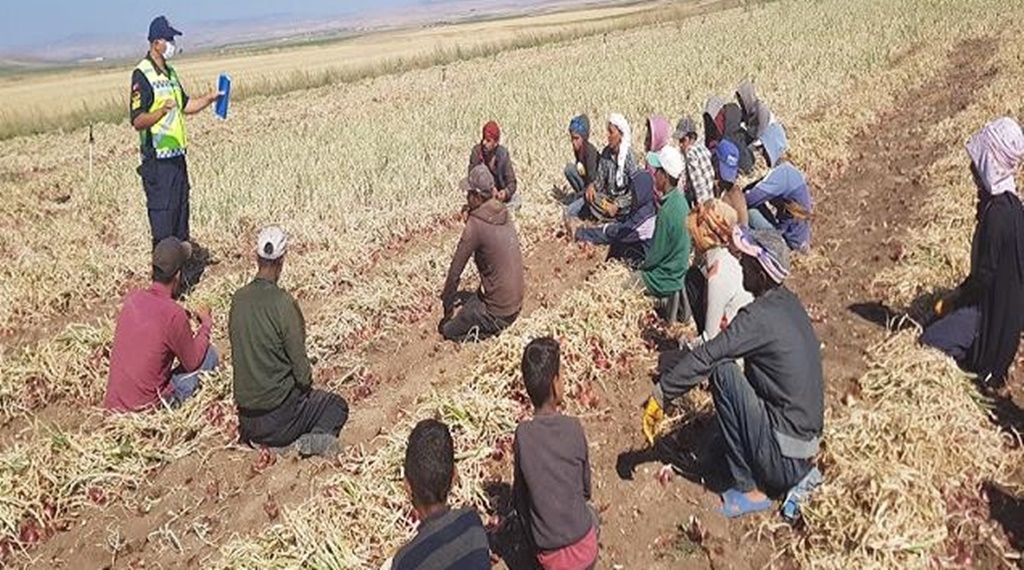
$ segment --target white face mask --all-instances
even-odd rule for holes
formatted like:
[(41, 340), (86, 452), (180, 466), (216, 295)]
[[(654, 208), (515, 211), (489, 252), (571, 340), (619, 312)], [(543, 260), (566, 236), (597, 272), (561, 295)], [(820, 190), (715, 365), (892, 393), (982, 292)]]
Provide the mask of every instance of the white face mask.
[(177, 51), (175, 44), (171, 42), (165, 42), (165, 49), (162, 57), (166, 60), (171, 60)]

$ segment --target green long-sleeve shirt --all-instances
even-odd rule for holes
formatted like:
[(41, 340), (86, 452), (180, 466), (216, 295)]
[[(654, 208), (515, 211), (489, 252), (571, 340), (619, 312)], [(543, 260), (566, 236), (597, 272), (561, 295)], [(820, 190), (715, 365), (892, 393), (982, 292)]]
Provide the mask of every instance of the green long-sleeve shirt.
[(234, 398), (237, 406), (243, 409), (260, 411), (273, 409), (280, 405), (296, 386), (307, 387), (311, 385), (311, 368), (305, 349), (305, 322), (299, 306), (291, 295), (269, 280), (258, 277), (236, 292), (232, 300), (229, 319), (229, 330), (232, 348)]
[(650, 293), (658, 297), (666, 297), (675, 292), (682, 290), (684, 276), (689, 266), (690, 240), (686, 226), (686, 220), (689, 213), (689, 207), (681, 192), (674, 188), (661, 198), (661, 205), (656, 217), (655, 228), (651, 246), (641, 269), (644, 282)]

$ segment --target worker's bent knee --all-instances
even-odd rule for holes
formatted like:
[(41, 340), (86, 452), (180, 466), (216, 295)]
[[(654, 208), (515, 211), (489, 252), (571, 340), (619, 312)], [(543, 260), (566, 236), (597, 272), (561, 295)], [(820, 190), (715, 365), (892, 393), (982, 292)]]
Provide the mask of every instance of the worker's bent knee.
[(721, 393), (726, 393), (733, 392), (739, 386), (741, 382), (747, 382), (742, 370), (735, 361), (730, 361), (718, 365), (712, 372), (710, 376), (710, 380), (713, 388)]
[(200, 368), (205, 371), (211, 371), (215, 369), (219, 366), (219, 355), (214, 346), (210, 345), (208, 348)]
[(331, 392), (327, 394), (329, 394), (330, 404), (334, 407), (344, 412), (347, 417), (349, 407), (347, 402), (341, 395)]

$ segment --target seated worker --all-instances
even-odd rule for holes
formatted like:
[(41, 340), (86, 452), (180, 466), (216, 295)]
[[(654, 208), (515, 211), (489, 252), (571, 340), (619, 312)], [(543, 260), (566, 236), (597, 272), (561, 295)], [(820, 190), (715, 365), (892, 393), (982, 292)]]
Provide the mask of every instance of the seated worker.
[(744, 227), (749, 227), (749, 219), (744, 188), (739, 183), (739, 150), (731, 141), (722, 141), (715, 147), (715, 158), (713, 162), (715, 169), (717, 187), (715, 193), (718, 196), (736, 212), (737, 224)]
[(644, 148), (644, 153), (653, 152), (657, 153), (659, 151), (672, 141), (671, 132), (672, 134), (671, 126), (667, 118), (659, 115), (652, 115), (647, 118), (646, 125)]
[(677, 188), (684, 169), (684, 162), (678, 147), (667, 146), (660, 152), (647, 154), (647, 162), (656, 169), (654, 178), (656, 195), (661, 195), (651, 247), (638, 274), (631, 277), (631, 286), (638, 286), (642, 283), (645, 290), (650, 295), (670, 303), (666, 308), (668, 321), (677, 318), (679, 308), (683, 310), (681, 321), (689, 318), (689, 312), (685, 305), (685, 295), (681, 295), (684, 277), (689, 266), (690, 238), (685, 227), (689, 209), (686, 200)]
[(699, 336), (694, 343), (699, 344), (711, 340), (727, 327), (740, 309), (753, 301), (753, 296), (743, 288), (743, 274), (738, 260), (729, 250), (737, 223), (737, 214), (733, 208), (720, 199), (711, 199), (691, 212), (688, 218), (688, 227), (693, 240), (697, 263), (687, 272), (685, 283), (687, 296)]
[(704, 131), (704, 144), (710, 151), (714, 151), (724, 132), (724, 117), (723, 108), (725, 103), (719, 96), (710, 96), (706, 102), (703, 115)]
[(306, 334), (304, 317), (295, 299), (278, 286), (287, 250), (287, 237), (279, 227), (269, 226), (259, 233), (256, 250), (258, 271), (254, 280), (237, 291), (232, 298), (229, 319), (229, 328), (232, 350), (234, 400), (238, 409), (240, 439), (247, 444), (283, 448), (293, 445), (301, 456), (320, 455), (330, 458), (338, 453), (337, 437), (348, 418), (348, 404), (340, 395), (312, 388), (312, 373), (305, 346)]
[(532, 340), (524, 349), (521, 370), (527, 392), (534, 406), (534, 418), (520, 422), (515, 431), (513, 500), (517, 511), (522, 518), (540, 565), (545, 570), (580, 569), (593, 568), (598, 558), (598, 522), (596, 514), (587, 502), (591, 499), (591, 472), (588, 447), (583, 427), (578, 419), (562, 414), (559, 409), (564, 395), (564, 387), (561, 375), (559, 343), (552, 338), (546, 337)]
[(684, 193), (691, 209), (715, 197), (714, 192), (714, 169), (711, 152), (698, 139), (695, 122), (689, 116), (681, 118), (672, 137), (678, 142), (685, 161)]
[(507, 148), (500, 144), (501, 132), (499, 125), (494, 121), (490, 121), (483, 126), (482, 141), (473, 147), (469, 160), (469, 170), (472, 170), (475, 166), (483, 164), (487, 167), (495, 181), (496, 190), (495, 198), (504, 203), (508, 203), (515, 197), (517, 189), (517, 180)]
[(746, 139), (746, 132), (743, 128), (742, 121), (742, 111), (739, 105), (735, 103), (726, 103), (721, 110), (723, 128), (722, 140), (727, 140), (733, 143), (739, 151), (739, 171), (745, 175), (752, 174), (755, 163), (754, 154)]
[(962, 367), (977, 374), (984, 385), (997, 390), (1005, 385), (1009, 369), (1013, 363), (1024, 327), (1024, 246), (1024, 209), (1018, 196), (1014, 175), (1024, 156), (1024, 134), (1016, 121), (1003, 117), (987, 125), (967, 143), (967, 151), (971, 159), (971, 171), (978, 194), (977, 223), (972, 242), (970, 274), (958, 288), (936, 304), (935, 312), (942, 318), (927, 328), (921, 338), (922, 343), (939, 349), (956, 359)]
[[(191, 245), (172, 236), (159, 241), (152, 254), (152, 284), (149, 289), (132, 291), (125, 299), (117, 319), (110, 362), (110, 368), (104, 403), (106, 409), (119, 412), (143, 410), (163, 404), (175, 407), (191, 397), (198, 388), (200, 372), (215, 370), (218, 363), (217, 353), (210, 343), (212, 320), (210, 308), (203, 306), (196, 311), (201, 325), (193, 335), (188, 314), (174, 299), (181, 283), (182, 269), (192, 255)], [(179, 366), (172, 369), (176, 358)]]
[[(785, 132), (780, 124), (774, 123), (767, 128), (761, 138), (766, 159), (771, 168), (767, 175), (745, 191), (750, 229), (773, 229), (781, 233), (790, 249), (804, 254), (809, 250), (811, 237), (811, 222), (813, 218), (813, 204), (805, 177), (790, 161), (787, 153), (788, 145)], [(773, 207), (774, 213), (766, 207), (769, 203)]]
[(488, 538), (479, 515), (473, 508), (450, 509), (447, 503), (449, 494), (455, 482), (456, 474), (453, 439), (447, 425), (434, 419), (426, 419), (417, 423), (409, 436), (403, 466), (405, 488), (420, 522), (414, 538), (397, 552), (387, 567), (396, 570), (490, 570), (491, 566)]
[(737, 89), (735, 95), (742, 111), (742, 118), (743, 128), (747, 138), (747, 145), (758, 145), (760, 139), (764, 134), (770, 124), (775, 122), (773, 115), (765, 102), (758, 98), (754, 83), (745, 80)]
[(607, 221), (623, 218), (628, 215), (632, 199), (629, 190), (629, 184), (638, 170), (636, 159), (631, 150), (631, 128), (623, 115), (613, 113), (609, 118), (607, 127), (608, 145), (603, 149), (598, 165), (598, 174), (593, 185), (586, 188), (585, 195), (568, 206), (565, 214), (567, 218), (583, 218)]
[[(523, 261), (519, 238), (506, 205), (496, 198), (494, 182), (488, 169), (478, 164), (458, 186), (467, 198), (468, 217), (449, 268), (441, 296), (444, 314), (438, 330), (446, 340), (482, 340), (499, 333), (513, 323), (521, 310), (525, 286)], [(477, 268), (481, 283), (479, 292), (464, 302), (459, 310), (455, 312), (458, 289), (462, 273), (471, 255)]]
[(577, 198), (581, 197), (588, 187), (593, 186), (597, 176), (600, 156), (599, 152), (590, 140), (590, 121), (586, 113), (573, 118), (570, 122), (569, 129), (575, 161), (566, 166), (564, 172), (565, 176)]
[(654, 178), (647, 171), (641, 171), (631, 181), (631, 192), (633, 201), (628, 218), (621, 222), (611, 222), (592, 227), (579, 227), (570, 221), (569, 225), (570, 233), (576, 241), (583, 241), (599, 245), (610, 245), (609, 258), (623, 260), (629, 264), (638, 266), (643, 263), (650, 248), (650, 243), (653, 238), (656, 220), (654, 189)]
[[(824, 395), (820, 344), (801, 301), (781, 283), (789, 274), (789, 250), (775, 232), (750, 233), (739, 228), (734, 234), (733, 246), (739, 251), (745, 289), (752, 293), (756, 300), (740, 310), (727, 328), (714, 338), (691, 351), (682, 350), (666, 353), (659, 364), (660, 376), (644, 412), (644, 433), (652, 444), (663, 419), (663, 406), (709, 378), (714, 404), (724, 441), (726, 461), (735, 483), (723, 496), (722, 513), (731, 518), (771, 508), (769, 496), (808, 487), (807, 480), (820, 480), (820, 474), (811, 462), (817, 453), (823, 429)], [(735, 361), (743, 358), (744, 370)]]

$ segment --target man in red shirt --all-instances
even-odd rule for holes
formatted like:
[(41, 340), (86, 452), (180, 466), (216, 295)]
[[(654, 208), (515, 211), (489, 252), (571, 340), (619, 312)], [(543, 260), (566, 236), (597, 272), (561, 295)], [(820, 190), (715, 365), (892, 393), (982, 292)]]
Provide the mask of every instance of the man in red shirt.
[[(193, 395), (198, 387), (200, 372), (213, 370), (218, 364), (217, 353), (210, 344), (212, 316), (209, 308), (204, 306), (196, 310), (201, 327), (193, 334), (188, 313), (173, 299), (181, 281), (181, 270), (192, 254), (191, 244), (170, 236), (159, 242), (153, 252), (152, 270), (153, 282), (149, 289), (132, 291), (126, 298), (118, 318), (111, 357), (110, 371), (104, 405), (109, 410), (121, 412), (148, 409), (163, 403), (174, 408)], [(176, 359), (179, 365), (172, 369)]]

